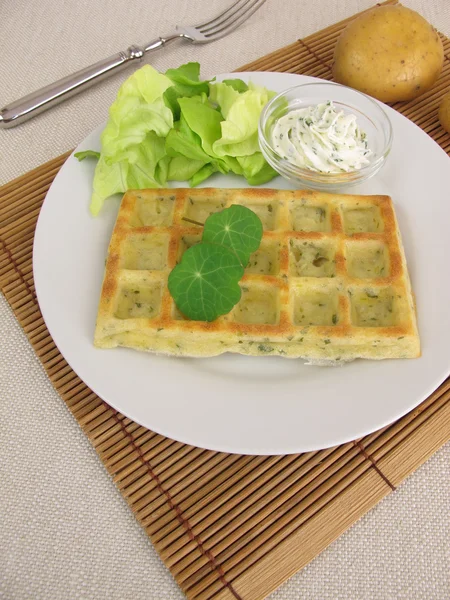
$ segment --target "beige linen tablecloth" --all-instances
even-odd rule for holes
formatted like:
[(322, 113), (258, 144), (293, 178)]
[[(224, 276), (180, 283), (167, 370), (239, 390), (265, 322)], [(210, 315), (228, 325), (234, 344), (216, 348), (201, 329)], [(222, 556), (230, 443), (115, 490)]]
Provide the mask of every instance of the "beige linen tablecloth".
[[(40, 364), (5, 301), (0, 296), (0, 597), (10, 600), (41, 599), (181, 600), (182, 594), (108, 476), (91, 445), (50, 384)], [(444, 600), (450, 598), (450, 449), (448, 445), (299, 574), (274, 593), (271, 599), (346, 600)], [(175, 23), (194, 23), (216, 13), (228, 0), (136, 0), (124, 3), (117, 0), (39, 0), (3, 0), (0, 21), (0, 106), (134, 43), (143, 43), (171, 30)], [(240, 30), (220, 41), (200, 48), (178, 43), (147, 57), (161, 71), (189, 60), (200, 60), (204, 77), (225, 72), (375, 4), (369, 0), (271, 0)], [(128, 70), (15, 130), (0, 131), (0, 183), (6, 182), (76, 145), (107, 116), (107, 110)], [(450, 35), (450, 0), (405, 0), (405, 4), (418, 10), (445, 34)]]

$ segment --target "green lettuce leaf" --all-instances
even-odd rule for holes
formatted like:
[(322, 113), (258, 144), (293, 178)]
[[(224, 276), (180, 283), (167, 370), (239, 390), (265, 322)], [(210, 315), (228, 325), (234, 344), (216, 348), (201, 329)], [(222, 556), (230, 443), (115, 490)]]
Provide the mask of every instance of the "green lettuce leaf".
[[(218, 99), (222, 98), (224, 105), (220, 107), (224, 112), (225, 119), (221, 124), (221, 137), (213, 144), (213, 151), (219, 156), (229, 155), (237, 157), (248, 156), (259, 152), (258, 131), (258, 123), (262, 109), (269, 99), (269, 92), (264, 88), (252, 89), (249, 85), (249, 90), (241, 94), (237, 93), (232, 87), (226, 86), (228, 90), (217, 95)], [(234, 94), (234, 101), (230, 100)]]
[(86, 158), (92, 158), (99, 159), (100, 157), (100, 152), (95, 151), (91, 150), (87, 150), (85, 151), (81, 151), (74, 154), (74, 157), (78, 159), (80, 162)]
[(264, 106), (274, 94), (265, 88), (249, 83), (246, 90), (240, 91), (243, 87), (232, 83), (230, 79), (226, 82), (210, 84), (210, 99), (218, 105), (224, 117), (224, 121), (221, 124), (221, 137), (213, 144), (213, 150), (216, 155), (221, 157), (225, 156), (240, 157), (250, 156), (259, 152), (258, 131), (258, 124), (261, 111)]
[(220, 111), (224, 118), (227, 119), (230, 109), (240, 96), (240, 92), (231, 85), (224, 82), (210, 84), (210, 100), (220, 108)]
[(221, 114), (208, 103), (206, 96), (195, 96), (190, 98), (180, 98), (179, 102), (182, 114), (188, 127), (199, 136), (202, 149), (211, 157), (216, 156), (213, 150), (213, 145), (221, 136), (221, 123), (223, 119)]
[(172, 82), (173, 85), (164, 92), (164, 99), (167, 105), (172, 111), (175, 120), (180, 119), (180, 106), (178, 100), (183, 97), (192, 97), (203, 93), (208, 95), (209, 89), (209, 81), (200, 81), (200, 66), (198, 62), (192, 62), (182, 65), (176, 69), (168, 69), (165, 74)]
[(237, 161), (242, 169), (242, 173), (247, 180), (253, 179), (260, 177), (260, 174), (265, 173), (269, 174), (272, 173), (272, 177), (270, 179), (277, 174), (268, 164), (264, 158), (261, 152), (257, 152), (250, 156), (241, 157), (237, 157)]
[(209, 163), (205, 165), (192, 176), (189, 181), (189, 185), (192, 187), (195, 187), (207, 179), (213, 174), (217, 172), (218, 170), (217, 166), (212, 163)]
[(97, 215), (105, 199), (112, 195), (132, 189), (165, 187), (168, 181), (188, 181), (191, 186), (198, 185), (216, 172), (243, 175), (252, 186), (271, 180), (276, 174), (265, 161), (259, 149), (257, 129), (261, 109), (273, 94), (266, 89), (238, 79), (230, 79), (220, 83), (200, 80), (200, 67), (198, 63), (191, 62), (161, 74), (148, 64), (133, 73), (122, 85), (110, 109), (107, 124), (101, 135), (101, 152), (85, 151), (76, 154), (80, 161), (88, 156), (98, 158), (94, 176), (91, 212)]
[(91, 199), (90, 210), (93, 216), (97, 215), (102, 207), (105, 199), (117, 193), (124, 192), (128, 189), (127, 179), (128, 173), (128, 163), (125, 161), (119, 162), (112, 165), (107, 164), (101, 155), (99, 161), (96, 166), (93, 184), (93, 191)]
[(158, 187), (165, 187), (167, 184), (169, 168), (170, 163), (171, 159), (169, 156), (165, 155), (164, 157), (160, 159), (156, 166), (155, 171), (155, 180), (161, 183)]
[(167, 169), (161, 168), (157, 171), (157, 167), (159, 163), (166, 155), (164, 138), (159, 137), (155, 132), (151, 131), (141, 143), (132, 149), (132, 160), (129, 160), (129, 166), (127, 179), (128, 189), (140, 189), (162, 187), (166, 184)]
[(138, 187), (154, 187), (166, 184), (167, 165), (156, 166), (165, 154), (164, 139), (173, 126), (173, 113), (164, 103), (163, 94), (172, 84), (171, 80), (148, 65), (134, 72), (122, 85), (116, 99), (110, 107), (108, 122), (101, 136), (101, 156), (94, 175), (93, 192), (91, 203), (91, 213), (97, 214), (106, 198), (115, 193)]
[(175, 157), (180, 155), (192, 160), (201, 161), (205, 163), (209, 162), (211, 158), (203, 149), (201, 143), (201, 138), (189, 127), (183, 114), (181, 114), (180, 121), (176, 122), (173, 129), (169, 133), (166, 138), (166, 151), (169, 156)]
[[(197, 160), (203, 160), (212, 164), (209, 168), (205, 166), (201, 173), (190, 181), (191, 186), (197, 185), (205, 178), (207, 171), (211, 174), (218, 171), (225, 174), (230, 170), (230, 160), (235, 160), (231, 157), (218, 157), (213, 150), (213, 144), (219, 139), (221, 132), (222, 115), (209, 102), (205, 95), (180, 99), (181, 114), (180, 125), (174, 128), (179, 131), (178, 145), (174, 145), (175, 134), (171, 132), (168, 137), (170, 138), (168, 152), (171, 153), (175, 150), (187, 157)], [(232, 164), (238, 167), (237, 163)]]
[(111, 108), (110, 114), (114, 120), (110, 119), (101, 136), (102, 153), (107, 161), (111, 163), (126, 159), (133, 160), (136, 147), (143, 142), (147, 134), (151, 131), (164, 138), (173, 126), (172, 112), (165, 105), (161, 97), (150, 105), (146, 105), (136, 98), (125, 98), (119, 107), (123, 114), (115, 115)]
[(168, 69), (165, 74), (175, 85), (177, 87), (184, 86), (184, 90), (190, 92), (190, 96), (209, 92), (209, 81), (200, 81), (200, 64), (197, 62), (191, 62), (183, 65), (176, 69)]
[(227, 85), (232, 87), (232, 88), (241, 93), (246, 91), (249, 89), (247, 84), (243, 81), (243, 80), (235, 78), (237, 79), (229, 79), (223, 80), (222, 84), (223, 83)]
[(238, 161), (236, 157), (228, 156), (223, 156), (220, 160), (220, 164), (225, 164), (227, 170), (226, 172), (230, 171), (238, 175), (243, 175), (243, 170)]
[(168, 180), (173, 181), (187, 181), (194, 177), (202, 168), (205, 164), (204, 162), (187, 158), (184, 156), (177, 156), (170, 159), (168, 171)]

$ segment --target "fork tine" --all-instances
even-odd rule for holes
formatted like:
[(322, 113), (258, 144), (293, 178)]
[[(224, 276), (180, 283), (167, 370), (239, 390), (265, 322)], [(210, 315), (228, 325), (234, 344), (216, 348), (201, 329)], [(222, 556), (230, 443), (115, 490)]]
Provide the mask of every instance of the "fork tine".
[(242, 12), (230, 20), (227, 19), (219, 29), (214, 28), (203, 35), (209, 40), (209, 41), (223, 37), (227, 35), (240, 26), (244, 22), (265, 3), (266, 0), (250, 0), (250, 3), (244, 12)]
[(253, 0), (240, 0), (231, 6), (226, 15), (224, 14), (219, 16), (212, 20), (206, 25), (197, 28), (204, 34), (213, 29), (215, 29), (222, 25), (227, 23), (234, 16)]
[(220, 19), (226, 15), (228, 13), (236, 6), (242, 3), (243, 0), (236, 0), (232, 5), (227, 8), (221, 13), (217, 15), (208, 21), (202, 23), (194, 26), (196, 29), (200, 29), (205, 27)]

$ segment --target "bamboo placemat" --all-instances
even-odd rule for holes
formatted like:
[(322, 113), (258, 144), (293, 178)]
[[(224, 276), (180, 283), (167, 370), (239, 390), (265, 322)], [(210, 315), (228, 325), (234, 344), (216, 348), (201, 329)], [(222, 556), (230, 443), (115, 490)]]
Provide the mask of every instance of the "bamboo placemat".
[[(66, 153), (0, 188), (0, 286), (56, 389), (92, 443), (122, 494), (188, 598), (194, 600), (260, 600), (304, 566), (395, 487), (450, 438), (450, 379), (414, 411), (390, 426), (354, 442), (322, 451), (286, 456), (240, 456), (208, 451), (173, 441), (140, 426), (109, 407), (80, 380), (61, 356), (48, 333), (36, 300), (32, 271), (32, 245), (36, 221), (47, 190), (69, 153)], [(348, 19), (266, 56), (240, 69), (302, 73), (331, 80), (330, 66), (335, 41)], [(432, 91), (414, 101), (393, 106), (418, 124), (449, 152), (450, 138), (437, 123), (437, 106), (443, 91), (450, 86), (450, 41), (443, 36), (446, 58), (442, 75)]]

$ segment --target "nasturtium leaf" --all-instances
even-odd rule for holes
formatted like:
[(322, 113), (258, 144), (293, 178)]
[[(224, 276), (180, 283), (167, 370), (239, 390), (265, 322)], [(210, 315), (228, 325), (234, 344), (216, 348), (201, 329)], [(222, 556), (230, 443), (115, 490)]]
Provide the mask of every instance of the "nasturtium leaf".
[[(173, 269), (168, 278), (168, 288), (179, 310), (187, 317), (194, 320), (211, 321), (228, 312), (239, 302), (241, 295), (239, 281), (243, 275), (251, 253), (258, 249), (262, 238), (263, 229), (261, 221), (255, 213), (246, 207), (233, 204), (231, 207), (208, 217), (204, 225), (202, 241), (189, 249), (183, 254), (181, 262)], [(209, 166), (205, 165), (198, 173)]]
[(202, 242), (208, 242), (221, 245), (231, 249), (238, 257), (244, 268), (247, 266), (251, 253), (257, 250), (261, 242), (263, 230), (261, 221), (257, 215), (247, 207), (239, 205), (233, 205), (227, 209), (213, 214), (208, 217), (204, 225), (204, 229), (202, 238)]
[(179, 310), (190, 319), (204, 321), (212, 321), (220, 316), (229, 312), (239, 301), (241, 296), (239, 281), (245, 271), (235, 253), (223, 246), (203, 242), (189, 248), (183, 255), (181, 261), (171, 272), (168, 279), (168, 288)]

